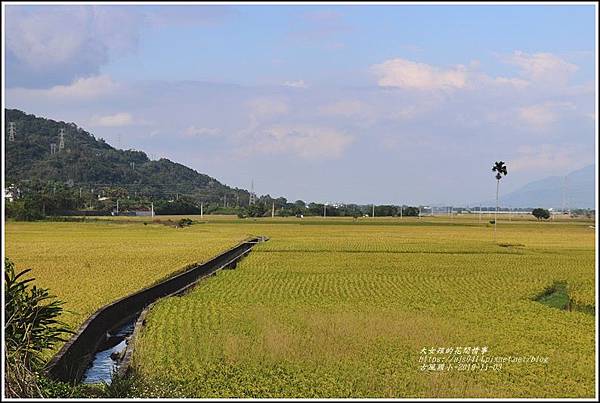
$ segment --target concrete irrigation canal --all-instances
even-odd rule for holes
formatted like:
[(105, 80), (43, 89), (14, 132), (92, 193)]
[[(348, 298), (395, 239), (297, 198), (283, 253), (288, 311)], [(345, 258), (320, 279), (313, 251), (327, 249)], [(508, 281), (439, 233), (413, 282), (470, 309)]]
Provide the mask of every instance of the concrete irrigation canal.
[(248, 254), (256, 244), (266, 241), (267, 237), (254, 237), (243, 242), (219, 255), (207, 262), (192, 267), (159, 283), (118, 300), (101, 308), (92, 315), (50, 361), (46, 368), (47, 373), (54, 378), (66, 382), (75, 383), (79, 382), (92, 383), (105, 382), (109, 383), (114, 372), (124, 373), (131, 359), (133, 347), (130, 341), (136, 334), (150, 305), (162, 298), (183, 293), (196, 284), (199, 280), (224, 268), (234, 268), (239, 260)]

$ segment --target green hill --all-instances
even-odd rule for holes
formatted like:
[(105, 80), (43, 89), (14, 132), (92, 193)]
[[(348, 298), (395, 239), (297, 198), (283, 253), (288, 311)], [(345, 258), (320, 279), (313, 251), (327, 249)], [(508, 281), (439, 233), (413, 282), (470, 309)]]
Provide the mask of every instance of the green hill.
[[(160, 199), (166, 199), (185, 196), (204, 202), (222, 202), (225, 196), (230, 202), (237, 201), (242, 205), (247, 205), (249, 196), (248, 190), (228, 187), (209, 176), (167, 159), (152, 160), (142, 151), (117, 149), (74, 124), (42, 118), (13, 109), (5, 110), (6, 163), (5, 178), (6, 184), (47, 183), (59, 183), (86, 189), (113, 189), (118, 188), (131, 195), (135, 194)], [(15, 122), (17, 133), (14, 141), (9, 141), (8, 126), (10, 122)], [(59, 150), (59, 132), (61, 128), (65, 128), (64, 149)], [(56, 144), (57, 153), (51, 154), (51, 143)]]

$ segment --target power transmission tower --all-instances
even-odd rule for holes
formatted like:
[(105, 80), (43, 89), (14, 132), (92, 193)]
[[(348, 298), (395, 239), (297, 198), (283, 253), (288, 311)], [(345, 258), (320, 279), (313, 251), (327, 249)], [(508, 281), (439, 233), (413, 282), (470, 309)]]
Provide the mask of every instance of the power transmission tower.
[(249, 197), (249, 205), (254, 205), (256, 202), (256, 195), (254, 192), (254, 184), (252, 179), (251, 185), (251, 189)]
[(64, 149), (64, 140), (65, 130), (66, 129), (63, 128), (59, 129), (59, 147), (58, 145), (59, 151), (60, 151)]
[(16, 129), (16, 123), (14, 122), (9, 122), (8, 131), (9, 137), (9, 141), (13, 142), (15, 141)]

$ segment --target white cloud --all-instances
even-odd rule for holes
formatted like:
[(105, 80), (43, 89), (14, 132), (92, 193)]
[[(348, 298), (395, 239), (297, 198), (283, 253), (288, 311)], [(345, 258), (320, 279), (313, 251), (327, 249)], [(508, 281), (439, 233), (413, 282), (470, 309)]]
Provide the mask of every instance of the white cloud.
[(517, 89), (529, 88), (533, 83), (544, 85), (561, 86), (566, 85), (571, 75), (577, 71), (578, 67), (550, 53), (540, 53), (528, 54), (516, 50), (512, 55), (502, 58), (505, 62), (518, 66), (520, 70), (520, 77), (493, 77), (477, 71), (480, 65), (477, 61), (472, 61), (468, 67), (460, 65), (449, 68), (444, 68), (400, 58), (394, 58), (372, 66), (371, 70), (377, 77), (378, 85), (384, 87), (394, 87), (406, 89), (425, 90), (459, 89), (470, 88), (483, 88), (493, 86), (507, 87)]
[(591, 163), (584, 150), (580, 147), (572, 145), (565, 145), (544, 144), (535, 146), (525, 145), (517, 148), (517, 157), (507, 162), (509, 169), (516, 172), (535, 171), (539, 172), (544, 171), (546, 175), (550, 175), (556, 172), (562, 172), (572, 170), (586, 165)]
[(411, 119), (418, 115), (418, 114), (426, 112), (428, 107), (427, 105), (420, 105), (419, 107), (412, 105), (395, 109), (390, 115), (390, 118), (401, 121)]
[(512, 55), (506, 58), (507, 62), (519, 67), (523, 76), (535, 81), (550, 82), (554, 84), (565, 83), (573, 73), (579, 70), (577, 66), (562, 59), (557, 56), (550, 53), (539, 53), (529, 54), (519, 51), (515, 51)]
[(284, 100), (276, 98), (266, 97), (262, 97), (258, 98), (255, 98), (249, 101), (247, 104), (251, 117), (256, 118), (266, 118), (280, 115), (287, 114), (289, 110), (288, 104)]
[(93, 116), (90, 120), (90, 125), (97, 127), (118, 127), (129, 126), (134, 124), (134, 120), (131, 114), (125, 112), (122, 112), (111, 115), (99, 116)]
[(186, 128), (184, 132), (184, 137), (192, 138), (196, 137), (200, 138), (207, 137), (211, 137), (219, 135), (221, 131), (217, 128), (213, 128), (199, 127), (193, 125)]
[(467, 72), (465, 66), (459, 66), (449, 69), (442, 69), (424, 63), (420, 63), (400, 58), (395, 58), (376, 65), (372, 66), (372, 70), (378, 77), (378, 84), (383, 87), (396, 87), (408, 89), (425, 90), (452, 89), (457, 89), (464, 88), (467, 84)]
[(133, 51), (137, 45), (140, 19), (126, 7), (96, 6), (47, 6), (34, 7), (18, 5), (9, 5), (6, 9), (7, 80), (11, 86), (46, 86), (54, 84), (64, 84), (80, 77), (98, 74), (101, 66), (106, 64), (112, 56), (120, 55)]
[(112, 95), (122, 87), (108, 76), (102, 75), (90, 77), (77, 79), (69, 85), (59, 85), (46, 89), (38, 89), (16, 88), (7, 90), (7, 92), (16, 97), (29, 98), (47, 98), (51, 100), (60, 100), (71, 99), (75, 100), (86, 99), (92, 99), (108, 95)]
[(213, 5), (169, 6), (152, 5), (131, 7), (119, 5), (47, 5), (35, 6), (14, 4), (6, 6), (6, 56), (7, 82), (10, 87), (47, 87), (51, 85), (66, 84), (77, 78), (99, 74), (101, 67), (118, 57), (136, 52), (141, 30), (149, 27), (210, 25), (221, 22), (227, 17), (235, 14), (234, 7)]
[(346, 148), (353, 142), (353, 138), (344, 132), (333, 128), (309, 126), (305, 125), (294, 125), (288, 126), (282, 125), (278, 125), (254, 131), (249, 137), (244, 139), (247, 146), (241, 148), (247, 153), (256, 154), (291, 154), (307, 159), (333, 159), (341, 157)]
[(360, 101), (355, 99), (349, 100), (342, 100), (329, 104), (320, 107), (319, 112), (324, 115), (331, 116), (338, 116), (349, 117), (358, 115), (366, 111), (364, 110), (368, 108), (366, 104)]
[(569, 110), (575, 110), (575, 104), (568, 102), (545, 102), (547, 103), (538, 104), (522, 107), (518, 109), (518, 115), (521, 120), (522, 121), (531, 127), (537, 129), (544, 129), (555, 123), (563, 112)]
[(548, 126), (556, 121), (556, 116), (554, 112), (546, 105), (533, 105), (531, 106), (523, 107), (518, 109), (519, 116), (521, 120), (533, 127), (538, 128), (543, 128)]
[(518, 78), (512, 78), (499, 76), (493, 79), (495, 84), (500, 85), (505, 85), (514, 87), (519, 89), (527, 87), (531, 84), (529, 81)]
[(225, 19), (237, 13), (234, 7), (227, 5), (193, 5), (189, 6), (155, 5), (147, 5), (141, 8), (141, 12), (147, 22), (156, 27), (173, 26), (209, 26), (221, 23)]
[(298, 80), (294, 81), (285, 81), (283, 85), (288, 87), (297, 88), (307, 88), (307, 84), (302, 80)]

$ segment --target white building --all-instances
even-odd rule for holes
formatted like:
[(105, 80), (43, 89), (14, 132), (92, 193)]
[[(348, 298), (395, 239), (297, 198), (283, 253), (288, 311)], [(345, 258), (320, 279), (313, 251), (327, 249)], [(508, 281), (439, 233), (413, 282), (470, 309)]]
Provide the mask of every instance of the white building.
[(15, 184), (11, 184), (9, 187), (4, 189), (4, 197), (6, 202), (10, 202), (14, 201), (14, 200), (18, 194), (18, 189), (13, 185)]

